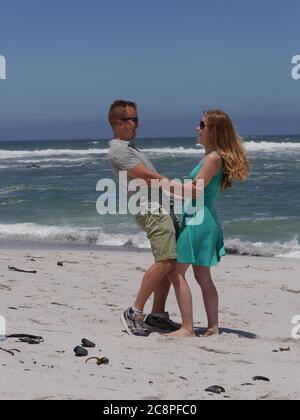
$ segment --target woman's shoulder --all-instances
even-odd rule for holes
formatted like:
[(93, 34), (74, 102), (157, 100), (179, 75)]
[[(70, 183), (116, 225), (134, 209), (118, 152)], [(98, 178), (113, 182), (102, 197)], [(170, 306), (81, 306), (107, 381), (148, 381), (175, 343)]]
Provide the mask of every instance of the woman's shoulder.
[(223, 162), (222, 158), (219, 154), (219, 153), (215, 151), (213, 152), (212, 152), (205, 157), (204, 162), (208, 165), (212, 166), (216, 169), (219, 169), (219, 171), (222, 167)]

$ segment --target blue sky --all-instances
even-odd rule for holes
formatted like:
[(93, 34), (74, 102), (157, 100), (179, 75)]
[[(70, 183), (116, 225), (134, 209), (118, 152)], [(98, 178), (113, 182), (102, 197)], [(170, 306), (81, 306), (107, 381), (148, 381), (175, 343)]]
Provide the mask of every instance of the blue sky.
[(121, 97), (137, 101), (142, 124), (140, 136), (172, 136), (193, 135), (195, 125), (203, 109), (221, 107), (232, 115), (243, 134), (262, 133), (300, 133), (300, 81), (291, 79), (292, 57), (300, 52), (300, 2), (296, 0), (277, 1), (235, 0), (209, 2), (200, 0), (153, 0), (149, 1), (63, 0), (42, 1), (34, 0), (1, 0), (0, 29), (0, 52), (7, 60), (7, 80), (0, 80), (0, 139), (103, 138), (110, 135), (110, 129), (106, 121), (107, 109), (112, 101)]

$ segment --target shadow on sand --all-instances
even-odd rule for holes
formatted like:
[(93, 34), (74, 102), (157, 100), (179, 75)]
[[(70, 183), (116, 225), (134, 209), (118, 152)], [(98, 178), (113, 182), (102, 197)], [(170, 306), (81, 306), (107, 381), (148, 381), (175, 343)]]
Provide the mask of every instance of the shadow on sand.
[[(253, 340), (258, 338), (259, 337), (255, 334), (248, 332), (244, 331), (236, 330), (225, 328), (220, 328), (220, 334), (230, 334), (235, 335), (241, 338), (253, 339), (251, 340)], [(206, 329), (204, 328), (195, 328), (195, 334), (198, 336), (203, 336), (206, 331)]]

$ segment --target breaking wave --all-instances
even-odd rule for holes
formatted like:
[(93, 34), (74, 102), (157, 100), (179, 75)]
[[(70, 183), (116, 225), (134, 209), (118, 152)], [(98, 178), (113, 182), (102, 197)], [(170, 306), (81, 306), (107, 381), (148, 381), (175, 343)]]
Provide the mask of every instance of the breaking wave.
[[(151, 248), (146, 236), (143, 232), (127, 235), (120, 233), (108, 233), (98, 228), (94, 228), (67, 226), (55, 226), (41, 225), (33, 223), (22, 223), (18, 224), (0, 224), (0, 238), (4, 239), (27, 240), (32, 241), (59, 242), (85, 244), (118, 247)], [(225, 244), (227, 253), (234, 255), (269, 257), (294, 258), (300, 258), (300, 245), (297, 236), (293, 240), (284, 243), (278, 242), (266, 243), (268, 242), (257, 242), (243, 241), (236, 238), (228, 239)]]
[[(88, 149), (50, 149), (34, 150), (30, 151), (26, 150), (0, 150), (0, 160), (6, 159), (39, 158), (45, 158), (63, 156), (72, 156), (76, 157), (83, 156), (104, 155), (108, 153), (108, 148), (90, 148)], [(249, 141), (245, 143), (246, 149), (250, 152), (257, 152), (264, 151), (268, 152), (300, 150), (300, 143), (292, 142), (268, 142), (264, 141), (260, 142)], [(143, 149), (144, 152), (158, 154), (180, 154), (182, 155), (199, 154), (199, 148), (169, 147), (163, 148), (151, 148)]]

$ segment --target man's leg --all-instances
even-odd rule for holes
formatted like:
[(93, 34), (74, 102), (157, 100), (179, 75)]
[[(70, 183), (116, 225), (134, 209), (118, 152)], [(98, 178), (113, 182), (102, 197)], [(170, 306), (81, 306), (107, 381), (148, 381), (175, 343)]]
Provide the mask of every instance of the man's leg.
[[(172, 260), (167, 260), (162, 262), (157, 262), (153, 265), (150, 268), (145, 274), (138, 296), (133, 307), (127, 309), (121, 317), (122, 322), (128, 334), (131, 335), (148, 336), (150, 331), (148, 326), (144, 323), (146, 317), (143, 314), (144, 307), (147, 301), (154, 291), (162, 284), (164, 280), (168, 278), (168, 275), (172, 270), (176, 262)], [(164, 293), (166, 293), (166, 289), (164, 289)]]
[[(168, 276), (171, 272), (176, 262), (176, 234), (174, 225), (172, 219), (169, 215), (159, 214), (157, 215), (150, 214), (143, 216), (138, 216), (137, 221), (139, 225), (147, 234), (156, 263), (149, 268), (144, 276), (142, 284), (134, 305), (126, 310), (121, 318), (127, 332), (131, 335), (141, 335), (146, 336), (150, 329), (145, 328), (145, 324), (155, 327), (158, 320), (161, 327), (161, 314), (165, 319), (162, 327), (170, 324), (167, 313), (154, 314), (159, 315), (153, 324), (152, 319), (146, 318), (143, 314), (145, 304), (152, 294), (156, 291), (156, 304), (158, 308), (164, 307), (169, 287), (169, 281)], [(177, 327), (172, 325), (172, 329)]]
[(179, 330), (181, 327), (181, 325), (171, 320), (168, 312), (166, 312), (166, 304), (167, 298), (169, 294), (171, 283), (172, 283), (170, 275), (169, 275), (161, 281), (157, 287), (154, 292), (154, 298), (153, 305), (151, 313), (147, 315), (144, 321), (145, 325), (149, 327), (155, 331), (163, 333), (170, 333)]
[[(135, 309), (141, 312), (143, 312), (145, 304), (155, 290), (157, 295), (157, 302), (160, 303), (164, 300), (166, 301), (166, 293), (170, 288), (170, 282), (168, 276), (174, 267), (176, 260), (167, 260), (165, 261), (157, 262), (153, 265), (150, 268), (145, 274), (141, 287), (134, 305)], [(163, 295), (159, 296), (162, 291)]]
[(166, 303), (170, 290), (171, 284), (171, 280), (169, 276), (165, 277), (167, 278), (162, 279), (158, 286), (155, 290), (154, 292), (154, 296), (153, 305), (151, 313), (154, 314), (160, 314), (165, 313), (166, 309)]

